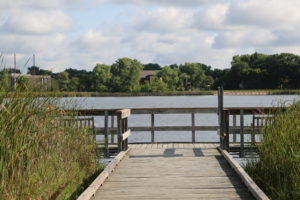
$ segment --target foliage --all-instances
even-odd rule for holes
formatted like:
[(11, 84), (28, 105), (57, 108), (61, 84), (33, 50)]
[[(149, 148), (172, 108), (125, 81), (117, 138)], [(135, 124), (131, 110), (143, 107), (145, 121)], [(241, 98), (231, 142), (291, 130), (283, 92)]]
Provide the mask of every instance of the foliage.
[(134, 59), (126, 58), (119, 58), (111, 67), (111, 72), (113, 77), (111, 85), (113, 91), (128, 92), (138, 92), (140, 89), (139, 83), (140, 79), (140, 73), (143, 68), (143, 65), (138, 61)]
[(0, 106), (1, 104), (0, 126), (0, 199), (20, 200), (35, 199), (65, 199), (76, 198), (76, 190), (82, 184), (83, 180), (98, 171), (101, 167), (97, 163), (96, 156), (95, 145), (88, 130), (84, 129), (78, 129), (74, 126), (65, 127), (57, 125), (58, 120), (62, 120), (68, 114), (58, 107), (58, 100), (51, 98), (37, 98), (31, 92), (26, 89), (26, 85), (19, 84), (15, 91), (8, 93), (1, 83), (0, 88)]
[(175, 68), (172, 68), (168, 66), (166, 66), (158, 73), (158, 77), (161, 78), (162, 81), (167, 84), (168, 88), (172, 91), (177, 90), (177, 89), (179, 86), (180, 82), (179, 73), (179, 69)]
[(112, 77), (111, 71), (111, 67), (109, 65), (101, 64), (96, 64), (96, 65), (93, 70), (94, 78), (94, 83), (95, 91), (102, 92), (108, 92), (109, 90), (109, 85), (111, 81)]
[[(156, 76), (166, 84), (169, 91), (182, 91), (202, 89), (217, 89), (218, 86), (222, 86), (227, 90), (237, 90), (241, 89), (245, 90), (262, 89), (300, 89), (300, 56), (287, 53), (268, 55), (257, 53), (249, 55), (237, 55), (233, 56), (230, 69), (214, 69), (210, 66), (200, 63), (173, 64), (163, 67), (156, 63), (141, 64), (138, 60), (127, 58), (120, 58), (111, 65), (100, 64), (96, 64), (92, 71), (80, 70), (69, 68), (59, 73), (54, 73), (50, 71), (41, 69), (36, 66), (28, 67), (28, 73), (34, 75), (50, 75), (52, 78), (52, 90), (66, 91), (105, 92), (128, 92), (151, 91), (156, 89), (149, 89), (150, 82), (140, 83), (140, 74), (141, 70), (160, 70), (160, 73)], [(3, 69), (10, 73), (16, 69)], [(154, 88), (160, 82), (156, 82), (152, 84)], [(0, 55), (0, 62), (3, 62), (3, 56)]]
[(159, 78), (158, 77), (154, 77), (149, 83), (149, 81), (145, 81), (147, 82), (142, 86), (141, 91), (144, 92), (149, 92), (154, 93), (161, 92), (165, 92), (169, 91), (168, 85), (163, 81)]
[(143, 70), (161, 70), (162, 68), (159, 64), (153, 63), (147, 63), (149, 64), (145, 64)]
[(291, 106), (285, 111), (280, 112), (276, 114), (270, 125), (264, 128), (263, 133), (262, 143), (259, 149), (260, 159), (258, 163), (249, 163), (246, 167), (247, 172), (252, 176), (254, 180), (266, 193), (272, 199), (300, 199), (300, 101)]
[(186, 81), (190, 82), (191, 86), (194, 88), (199, 88), (203, 86), (203, 82), (205, 79), (205, 75), (200, 63), (185, 63), (184, 65), (180, 67), (181, 72), (186, 73), (184, 74), (188, 75), (188, 80)]

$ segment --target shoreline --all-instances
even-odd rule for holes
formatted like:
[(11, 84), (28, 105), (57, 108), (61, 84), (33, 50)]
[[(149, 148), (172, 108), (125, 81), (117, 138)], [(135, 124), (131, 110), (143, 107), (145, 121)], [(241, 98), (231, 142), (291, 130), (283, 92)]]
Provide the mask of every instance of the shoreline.
[[(173, 92), (151, 93), (146, 93), (142, 92), (136, 93), (125, 93), (117, 92), (113, 93), (87, 92), (32, 92), (33, 95), (43, 97), (128, 97), (151, 96), (192, 96), (213, 95), (217, 95), (217, 91), (215, 90), (203, 90), (201, 91), (177, 91)], [(238, 96), (247, 95), (300, 95), (300, 89), (295, 89), (297, 90), (224, 90), (224, 95)]]

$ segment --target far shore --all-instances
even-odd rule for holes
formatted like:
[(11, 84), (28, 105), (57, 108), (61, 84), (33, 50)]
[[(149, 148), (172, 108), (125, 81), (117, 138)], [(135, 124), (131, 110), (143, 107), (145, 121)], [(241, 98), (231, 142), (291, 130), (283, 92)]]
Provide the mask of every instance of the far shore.
[[(190, 96), (213, 95), (217, 95), (217, 91), (215, 90), (197, 90), (193, 91), (185, 91), (163, 92), (148, 93), (140, 92), (135, 93), (123, 92), (114, 92), (116, 93), (110, 92), (54, 92), (56, 91), (50, 92), (33, 92), (38, 96), (44, 96), (67, 97), (119, 97), (142, 96)], [(285, 89), (277, 89), (275, 90), (224, 90), (224, 95), (299, 95), (300, 93), (300, 89), (295, 89), (291, 90)]]

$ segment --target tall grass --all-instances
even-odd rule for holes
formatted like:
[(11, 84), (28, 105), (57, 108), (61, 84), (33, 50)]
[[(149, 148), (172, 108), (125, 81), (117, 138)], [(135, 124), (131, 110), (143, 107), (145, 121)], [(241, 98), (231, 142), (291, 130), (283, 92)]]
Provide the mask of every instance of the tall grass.
[(269, 126), (266, 126), (263, 131), (263, 137), (261, 146), (259, 146), (260, 161), (257, 163), (248, 163), (246, 170), (254, 180), (265, 192), (271, 199), (279, 199), (283, 200), (292, 199), (296, 200), (300, 199), (300, 102), (298, 102), (289, 107), (286, 111), (277, 113)]
[(95, 145), (88, 130), (84, 129), (78, 129), (74, 126), (65, 127), (61, 126), (57, 126), (57, 120), (65, 117), (71, 113), (65, 113), (63, 109), (59, 108), (59, 103), (58, 99), (52, 98), (38, 98), (21, 84), (12, 92), (8, 92), (5, 83), (1, 82), (0, 87), (0, 199), (18, 200), (39, 199), (47, 200), (76, 198), (76, 192), (86, 178), (97, 172), (101, 167), (98, 165)]

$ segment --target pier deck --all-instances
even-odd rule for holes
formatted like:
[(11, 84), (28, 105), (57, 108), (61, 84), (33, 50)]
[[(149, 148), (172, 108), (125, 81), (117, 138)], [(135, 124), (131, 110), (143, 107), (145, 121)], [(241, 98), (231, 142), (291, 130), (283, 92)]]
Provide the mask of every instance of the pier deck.
[(140, 199), (235, 199), (254, 199), (253, 197), (239, 177), (216, 148), (218, 144), (212, 144), (194, 143), (190, 144), (178, 143), (158, 144), (154, 143), (152, 144), (136, 144), (130, 145), (131, 150), (129, 152), (104, 183), (98, 190), (92, 200), (99, 200), (105, 199), (110, 200), (123, 199), (121, 200), (131, 199), (135, 200)]

